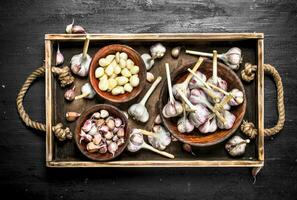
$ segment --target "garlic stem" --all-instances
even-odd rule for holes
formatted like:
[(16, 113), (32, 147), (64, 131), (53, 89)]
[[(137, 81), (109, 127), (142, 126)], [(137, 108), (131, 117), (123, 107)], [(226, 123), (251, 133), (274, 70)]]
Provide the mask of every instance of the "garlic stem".
[(89, 93), (82, 93), (82, 94), (75, 97), (75, 100), (77, 100), (85, 97), (89, 95)]
[(158, 85), (162, 79), (162, 78), (160, 75), (154, 82), (151, 86), (150, 88), (140, 102), (140, 105), (141, 103), (144, 107), (148, 99), (152, 93)]
[(246, 144), (250, 143), (250, 141), (251, 140), (247, 139), (245, 140), (244, 140), (236, 144), (231, 144), (230, 147), (235, 147), (239, 145)]
[(202, 80), (193, 70), (189, 69), (187, 70), (200, 81), (205, 87), (206, 88), (202, 88), (207, 94), (208, 95), (216, 102), (219, 102), (220, 100), (212, 91), (212, 90), (208, 83)]
[[(196, 51), (190, 50), (186, 50), (185, 52), (192, 55), (195, 55), (209, 57), (213, 57), (213, 53), (208, 53)], [(217, 58), (222, 59), (224, 56), (224, 54), (217, 54)]]
[(182, 98), (185, 103), (191, 108), (189, 109), (196, 111), (196, 107), (191, 103), (185, 95), (180, 89), (181, 88), (177, 88), (177, 91)]
[(138, 129), (136, 130), (140, 132), (144, 135), (156, 137), (157, 135), (153, 132), (142, 129)]
[(218, 80), (217, 73), (217, 51), (215, 50), (213, 50), (213, 81), (216, 85), (217, 83), (217, 78)]
[(228, 95), (226, 99), (225, 97), (220, 103), (215, 105), (215, 109), (218, 110), (222, 110), (224, 105), (228, 103), (233, 97), (232, 95)]
[[(200, 56), (197, 62), (193, 68), (192, 70), (194, 74), (195, 74), (195, 73), (198, 69), (202, 63), (203, 62), (203, 58), (201, 57)], [(184, 87), (185, 89), (188, 85), (193, 76), (193, 74), (188, 74), (188, 75), (184, 82), (183, 81)]]
[(169, 98), (171, 103), (174, 103), (175, 100), (173, 95), (172, 88), (171, 78), (170, 73), (169, 64), (167, 63), (165, 63), (166, 73), (167, 78), (167, 82), (169, 94)]
[(88, 48), (89, 48), (90, 36), (89, 34), (88, 34), (87, 33), (86, 38), (84, 43), (83, 52), (83, 58), (84, 60), (87, 56)]
[(159, 154), (169, 158), (174, 159), (175, 157), (175, 156), (171, 154), (164, 151), (159, 151), (161, 150), (156, 149), (153, 147), (144, 142), (142, 145), (142, 148), (144, 148), (152, 151)]
[(209, 86), (218, 91), (224, 94), (225, 95), (232, 95), (233, 96), (231, 93), (224, 90), (217, 86), (210, 83), (208, 83)]

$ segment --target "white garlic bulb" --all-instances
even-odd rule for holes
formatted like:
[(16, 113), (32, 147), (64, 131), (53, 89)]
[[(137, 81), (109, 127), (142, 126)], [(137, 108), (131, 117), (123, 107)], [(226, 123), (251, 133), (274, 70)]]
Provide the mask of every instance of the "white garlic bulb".
[(157, 43), (153, 45), (152, 45), (150, 49), (151, 54), (153, 58), (153, 59), (158, 58), (162, 58), (165, 54), (166, 50), (165, 45), (164, 47), (161, 43)]
[(157, 149), (162, 150), (164, 150), (171, 142), (171, 136), (169, 132), (165, 130), (165, 128), (159, 125), (157, 126), (155, 126), (154, 129), (155, 135), (153, 136), (148, 136), (148, 140), (151, 145)]
[(151, 56), (149, 54), (145, 53), (141, 55), (141, 57), (146, 67), (146, 70), (150, 70), (154, 64), (155, 63)]
[(250, 140), (248, 139), (245, 140), (240, 137), (241, 136), (234, 136), (226, 143), (225, 148), (230, 155), (234, 157), (238, 156), (242, 156), (245, 152), (246, 147), (249, 142), (250, 144)]
[(195, 107), (196, 107), (196, 111), (195, 112), (191, 112), (189, 115), (189, 120), (191, 124), (192, 124), (197, 128), (202, 124), (206, 122), (209, 117), (210, 113), (206, 107), (201, 104), (196, 104)]
[(242, 104), (244, 100), (244, 97), (243, 92), (235, 88), (236, 89), (232, 89), (230, 93), (231, 93), (234, 98), (232, 98), (229, 102), (230, 105), (232, 106), (236, 106)]

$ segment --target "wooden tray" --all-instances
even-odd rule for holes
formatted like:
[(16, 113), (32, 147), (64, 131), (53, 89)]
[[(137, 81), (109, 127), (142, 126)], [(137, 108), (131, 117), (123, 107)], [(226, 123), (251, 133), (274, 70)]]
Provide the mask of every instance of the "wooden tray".
[[(143, 128), (149, 130), (153, 125), (154, 118), (159, 112), (157, 103), (159, 99), (160, 88), (162, 87), (165, 80), (165, 72), (164, 63), (169, 62), (171, 67), (175, 67), (183, 63), (194, 61), (197, 57), (182, 53), (178, 59), (173, 59), (170, 55), (171, 48), (178, 46), (184, 46), (188, 49), (210, 52), (215, 49), (219, 52), (225, 52), (231, 47), (236, 46), (241, 48), (243, 56), (243, 63), (247, 62), (257, 64), (258, 68), (256, 80), (248, 84), (244, 83), (247, 99), (247, 109), (244, 119), (253, 122), (257, 126), (259, 133), (256, 139), (252, 141), (248, 146), (244, 156), (236, 159), (229, 157), (224, 148), (225, 142), (208, 148), (194, 148), (194, 152), (198, 155), (196, 157), (183, 151), (180, 142), (174, 142), (165, 150), (177, 156), (174, 160), (167, 159), (149, 151), (143, 150), (136, 153), (130, 153), (126, 151), (116, 160), (108, 162), (95, 162), (88, 159), (81, 154), (77, 148), (74, 140), (63, 142), (58, 142), (55, 138), (51, 130), (52, 125), (61, 122), (70, 127), (74, 132), (75, 122), (69, 124), (64, 118), (66, 111), (72, 111), (81, 112), (94, 104), (103, 103), (108, 103), (98, 97), (92, 100), (80, 100), (69, 103), (65, 102), (63, 97), (65, 89), (60, 88), (60, 87), (53, 78), (51, 67), (54, 62), (54, 58), (57, 42), (59, 42), (61, 50), (65, 57), (65, 64), (69, 63), (72, 56), (81, 52), (85, 35), (47, 34), (45, 36), (46, 94), (45, 102), (46, 108), (46, 163), (47, 167), (252, 167), (259, 170), (264, 164), (264, 118), (263, 113), (264, 105), (263, 90), (264, 86), (263, 55), (263, 49), (264, 35), (260, 33), (178, 33), (174, 34), (91, 34), (89, 53), (92, 57), (100, 48), (107, 45), (116, 43), (129, 45), (135, 49), (140, 53), (148, 52), (150, 46), (156, 42), (161, 42), (168, 48), (164, 58), (156, 62), (154, 67), (150, 71), (156, 76), (160, 75), (164, 77), (161, 83), (148, 101), (147, 106), (151, 116), (148, 124), (138, 124), (134, 121), (129, 119), (130, 126)], [(89, 80), (76, 77), (75, 84), (77, 88)], [(133, 102), (122, 104), (118, 108), (126, 111)], [(242, 135), (239, 129), (234, 135)], [(144, 91), (151, 85), (146, 83)], [(242, 68), (242, 66), (237, 72), (238, 76)], [(141, 94), (135, 102), (143, 96)]]

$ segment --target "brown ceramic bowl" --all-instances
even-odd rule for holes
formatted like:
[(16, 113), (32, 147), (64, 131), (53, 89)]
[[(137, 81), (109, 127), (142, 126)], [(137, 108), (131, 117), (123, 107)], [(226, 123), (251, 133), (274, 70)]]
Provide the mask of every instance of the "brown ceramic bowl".
[[(181, 133), (177, 130), (177, 123), (178, 117), (172, 118), (167, 119), (161, 114), (162, 121), (168, 130), (179, 140), (184, 143), (187, 143), (193, 146), (204, 147), (214, 145), (219, 143), (223, 141), (232, 135), (237, 129), (241, 123), (245, 113), (246, 107), (246, 100), (245, 91), (241, 81), (235, 73), (229, 68), (225, 65), (218, 62), (218, 76), (222, 78), (227, 81), (228, 85), (228, 91), (232, 90), (233, 88), (237, 88), (244, 93), (244, 101), (241, 105), (237, 106), (231, 108), (230, 112), (236, 116), (236, 120), (232, 128), (228, 130), (224, 130), (218, 129), (213, 133), (205, 134), (201, 134), (198, 129), (195, 128), (192, 132), (187, 134)], [(184, 81), (189, 72), (187, 70), (188, 68), (192, 68), (196, 62), (192, 62), (184, 65), (175, 70), (171, 75), (172, 80), (172, 84), (178, 83)], [(206, 58), (201, 65), (198, 70), (199, 71), (205, 74), (208, 78), (212, 76), (212, 61)], [(162, 113), (162, 109), (168, 101), (168, 89), (167, 82), (164, 82), (161, 92), (160, 109), (160, 113)]]
[[(130, 130), (128, 127), (128, 123), (127, 119), (123, 113), (118, 109), (115, 107), (111, 105), (105, 104), (98, 104), (93, 106), (84, 112), (79, 118), (76, 125), (75, 132), (75, 139), (77, 146), (82, 153), (87, 157), (90, 159), (98, 161), (106, 161), (111, 160), (117, 157), (123, 152), (127, 145), (130, 132)], [(125, 136), (124, 135), (125, 142), (123, 145), (119, 146), (119, 149), (115, 152), (114, 156), (110, 153), (108, 152), (104, 154), (101, 154), (98, 152), (91, 153), (87, 151), (86, 146), (88, 144), (83, 141), (81, 143), (79, 142), (80, 138), (80, 134), (81, 128), (86, 120), (90, 118), (94, 112), (96, 112), (101, 110), (104, 109), (108, 111), (111, 116), (117, 117), (121, 119), (124, 124)]]
[[(104, 99), (114, 103), (120, 103), (127, 102), (133, 99), (139, 95), (144, 87), (146, 80), (146, 68), (144, 63), (140, 55), (135, 50), (128, 46), (124, 45), (116, 44), (112, 44), (114, 45), (109, 45), (102, 48), (95, 54), (90, 65), (89, 74), (90, 83), (98, 95)], [(128, 57), (129, 58), (133, 61), (135, 65), (139, 66), (139, 71), (138, 75), (140, 80), (139, 86), (133, 88), (132, 93), (126, 92), (124, 94), (118, 95), (112, 95), (111, 92), (101, 91), (98, 85), (100, 80), (95, 77), (95, 71), (98, 66), (99, 68), (99, 59), (106, 57), (106, 56), (111, 54), (115, 54), (117, 52), (123, 52), (127, 53)]]

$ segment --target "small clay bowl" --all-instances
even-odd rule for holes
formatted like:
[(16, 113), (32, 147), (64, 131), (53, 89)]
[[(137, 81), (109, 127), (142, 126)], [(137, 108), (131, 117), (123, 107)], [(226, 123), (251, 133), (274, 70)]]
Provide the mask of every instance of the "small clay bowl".
[[(108, 161), (114, 159), (120, 155), (124, 150), (127, 146), (130, 132), (130, 130), (128, 127), (128, 121), (124, 114), (120, 110), (115, 107), (111, 105), (105, 104), (98, 104), (91, 107), (83, 113), (82, 113), (77, 122), (75, 130), (75, 139), (77, 146), (82, 153), (83, 154), (90, 159), (97, 161)], [(112, 116), (117, 117), (121, 119), (124, 125), (125, 134), (124, 139), (125, 139), (125, 143), (120, 146), (113, 156), (111, 153), (107, 152), (105, 154), (101, 154), (98, 152), (91, 153), (87, 151), (86, 147), (87, 143), (83, 141), (81, 143), (79, 142), (80, 138), (81, 127), (83, 126), (84, 122), (92, 116), (92, 114), (103, 109), (104, 109), (108, 111), (111, 117)]]
[[(128, 102), (132, 100), (138, 96), (142, 91), (146, 82), (146, 68), (144, 63), (139, 53), (130, 47), (125, 45), (117, 44), (112, 44), (114, 45), (109, 45), (102, 48), (95, 54), (90, 65), (89, 74), (90, 83), (98, 95), (104, 99), (114, 103), (121, 103)], [(104, 58), (108, 55), (113, 54), (117, 53), (115, 52), (123, 52), (127, 53), (128, 57), (129, 58), (133, 61), (135, 65), (139, 66), (139, 72), (138, 74), (140, 81), (139, 85), (133, 89), (131, 93), (127, 92), (123, 94), (117, 95), (112, 95), (111, 92), (101, 91), (98, 85), (100, 80), (95, 77), (95, 71), (99, 66), (98, 61), (99, 63), (99, 59)]]
[[(222, 142), (232, 135), (237, 129), (240, 125), (244, 116), (246, 109), (246, 98), (245, 91), (243, 85), (241, 81), (236, 74), (232, 70), (222, 63), (218, 62), (218, 76), (225, 80), (228, 84), (228, 91), (230, 91), (235, 88), (236, 88), (242, 91), (244, 95), (244, 102), (237, 106), (231, 107), (230, 112), (236, 116), (235, 122), (232, 128), (227, 130), (222, 130), (218, 128), (215, 132), (207, 134), (203, 134), (196, 128), (190, 133), (180, 133), (177, 128), (177, 121), (180, 117), (170, 118), (165, 118), (161, 113), (161, 118), (165, 126), (179, 141), (192, 145), (192, 146), (203, 147), (211, 146)], [(176, 69), (171, 75), (172, 80), (172, 84), (183, 82), (186, 78), (189, 72), (186, 70), (189, 68), (193, 68), (196, 62), (192, 62), (184, 65)], [(205, 74), (207, 78), (212, 77), (212, 61), (206, 58), (201, 65), (198, 70), (199, 71)], [(161, 92), (161, 99), (159, 104), (160, 114), (164, 106), (168, 101), (168, 89), (167, 82), (164, 82)]]

